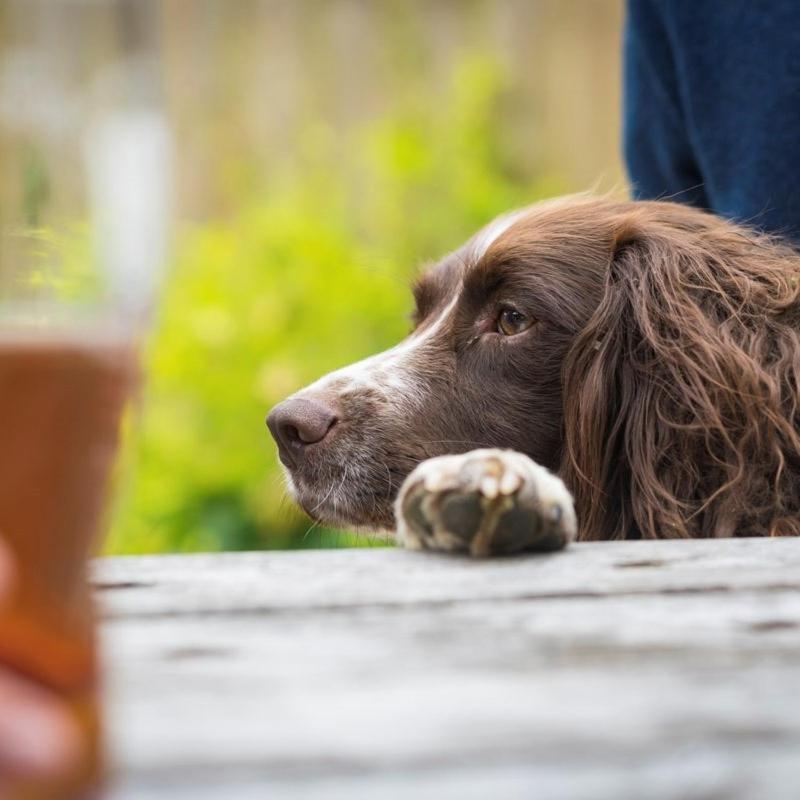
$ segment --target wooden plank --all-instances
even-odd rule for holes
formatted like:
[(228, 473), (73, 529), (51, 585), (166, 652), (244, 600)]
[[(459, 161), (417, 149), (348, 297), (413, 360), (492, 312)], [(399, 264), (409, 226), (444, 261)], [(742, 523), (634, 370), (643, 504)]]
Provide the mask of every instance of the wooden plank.
[(800, 773), (800, 540), (742, 540), (718, 542), (586, 543), (556, 556), (481, 563), (387, 550), (115, 559), (97, 564), (96, 577), (106, 615), (103, 637), (110, 669), (108, 688), (112, 749), (120, 770), (117, 798), (380, 797), (508, 797), (797, 798)]
[(477, 561), (468, 558), (385, 549), (184, 555), (104, 559), (95, 573), (108, 616), (278, 612), (303, 608), (320, 609), (368, 605), (412, 605), (534, 597), (585, 596), (685, 591), (726, 591), (775, 587), (800, 588), (800, 543), (789, 538), (636, 542), (578, 543), (564, 552), (551, 555)]

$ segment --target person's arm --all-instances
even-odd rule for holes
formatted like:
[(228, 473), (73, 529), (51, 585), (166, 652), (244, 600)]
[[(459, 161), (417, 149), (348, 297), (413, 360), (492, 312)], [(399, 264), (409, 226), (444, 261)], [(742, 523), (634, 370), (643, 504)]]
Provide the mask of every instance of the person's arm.
[(676, 69), (670, 38), (661, 18), (662, 7), (651, 0), (628, 0), (624, 39), (623, 104), (623, 150), (634, 199), (672, 199), (703, 208), (708, 207), (708, 199), (692, 145), (681, 102)]

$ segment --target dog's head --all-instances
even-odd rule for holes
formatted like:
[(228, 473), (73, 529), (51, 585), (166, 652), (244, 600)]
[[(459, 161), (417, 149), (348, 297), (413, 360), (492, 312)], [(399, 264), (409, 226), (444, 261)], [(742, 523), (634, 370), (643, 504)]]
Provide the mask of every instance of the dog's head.
[[(752, 276), (747, 253), (762, 247), (757, 238), (710, 215), (670, 203), (632, 203), (580, 197), (546, 202), (500, 217), (420, 277), (415, 286), (415, 329), (392, 349), (328, 375), (275, 407), (267, 418), (296, 499), (312, 518), (331, 524), (377, 529), (394, 528), (393, 502), (402, 481), (420, 461), (438, 455), (486, 447), (511, 448), (564, 475), (597, 536), (622, 536), (660, 524), (685, 524), (684, 506), (700, 505), (705, 491), (696, 465), (708, 448), (708, 432), (725, 426), (713, 404), (734, 402), (718, 388), (697, 390), (723, 362), (753, 365), (756, 358), (737, 355), (733, 327), (721, 342), (718, 323), (742, 313), (743, 303), (776, 302), (777, 293), (793, 291), (784, 281), (786, 253), (770, 249), (775, 265)], [(680, 430), (697, 421), (696, 438)], [(660, 519), (653, 518), (653, 505), (663, 506)], [(675, 462), (680, 458), (696, 461), (692, 468)]]

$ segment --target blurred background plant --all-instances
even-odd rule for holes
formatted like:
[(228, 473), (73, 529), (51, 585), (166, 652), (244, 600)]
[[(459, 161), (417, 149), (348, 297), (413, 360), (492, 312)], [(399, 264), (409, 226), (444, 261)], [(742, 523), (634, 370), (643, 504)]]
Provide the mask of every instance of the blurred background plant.
[[(167, 101), (178, 151), (178, 204), (173, 259), (146, 354), (146, 387), (127, 434), (108, 550), (115, 553), (330, 546), (377, 543), (366, 537), (315, 527), (286, 500), (276, 455), (262, 422), (270, 406), (322, 373), (388, 346), (407, 333), (410, 298), (406, 284), (422, 263), (439, 257), (501, 211), (554, 194), (619, 184), (621, 172), (617, 153), (620, 2), (613, 0), (174, 0), (134, 5), (108, 2), (155, 32), (162, 55)], [(37, 224), (58, 178), (30, 153), (23, 165), (25, 214)], [(2, 52), (14, 54), (13, 30), (20, 25), (20, 0), (0, 0)], [(0, 59), (0, 82), (19, 60)]]

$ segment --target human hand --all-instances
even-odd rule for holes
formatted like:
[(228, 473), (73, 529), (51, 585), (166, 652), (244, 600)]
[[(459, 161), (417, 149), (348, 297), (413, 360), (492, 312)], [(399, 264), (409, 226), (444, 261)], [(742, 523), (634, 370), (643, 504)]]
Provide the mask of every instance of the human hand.
[[(55, 779), (69, 771), (80, 759), (81, 745), (79, 733), (59, 698), (45, 688), (23, 678), (0, 664), (0, 797), (4, 797), (4, 789), (11, 780), (25, 779), (40, 780)], [(8, 550), (0, 539), (0, 605), (11, 589), (14, 567)]]

